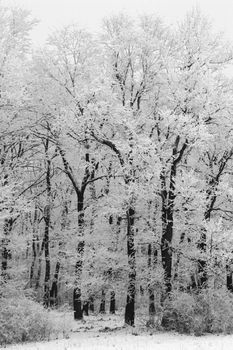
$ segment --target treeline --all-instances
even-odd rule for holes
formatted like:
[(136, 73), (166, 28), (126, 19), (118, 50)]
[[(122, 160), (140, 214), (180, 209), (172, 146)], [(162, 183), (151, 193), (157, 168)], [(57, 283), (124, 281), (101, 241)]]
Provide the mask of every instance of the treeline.
[(2, 8), (0, 12), (0, 103), (1, 125), (0, 137), (1, 189), (0, 196), (1, 236), (1, 296), (13, 295), (16, 290), (32, 296), (47, 307), (56, 307), (73, 297), (74, 318), (79, 320), (98, 304), (99, 312), (105, 312), (106, 294), (110, 300), (110, 312), (114, 313), (117, 304), (125, 304), (125, 323), (133, 326), (135, 322), (135, 311), (142, 303), (148, 310), (149, 324), (153, 325), (157, 312), (163, 308), (169, 298), (178, 292), (195, 295), (211, 290), (215, 291), (224, 287), (232, 293), (232, 253), (233, 185), (232, 166), (233, 146), (232, 142), (233, 82), (231, 77), (232, 49), (222, 36), (214, 33), (208, 21), (197, 11), (192, 11), (177, 27), (166, 27), (160, 19), (153, 16), (143, 16), (135, 20), (121, 14), (104, 20), (102, 33), (95, 36), (73, 25), (52, 33), (43, 48), (32, 52), (29, 39), (30, 31), (35, 23), (26, 11)]

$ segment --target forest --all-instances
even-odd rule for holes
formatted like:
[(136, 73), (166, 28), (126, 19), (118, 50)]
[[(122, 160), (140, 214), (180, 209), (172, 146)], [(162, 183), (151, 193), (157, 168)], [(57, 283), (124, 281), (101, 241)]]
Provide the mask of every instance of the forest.
[(168, 26), (155, 15), (144, 15), (134, 19), (124, 14), (103, 19), (102, 32), (94, 34), (73, 24), (52, 32), (42, 48), (33, 48), (30, 37), (31, 30), (38, 24), (25, 9), (5, 7), (0, 5), (0, 278), (0, 344), (30, 340), (47, 327), (45, 317), (49, 310), (71, 309), (74, 320), (81, 322), (91, 315), (120, 313), (124, 325), (134, 326), (138, 316), (146, 319), (146, 327), (189, 333), (233, 333), (233, 170), (233, 47), (198, 10), (192, 10), (178, 25)]

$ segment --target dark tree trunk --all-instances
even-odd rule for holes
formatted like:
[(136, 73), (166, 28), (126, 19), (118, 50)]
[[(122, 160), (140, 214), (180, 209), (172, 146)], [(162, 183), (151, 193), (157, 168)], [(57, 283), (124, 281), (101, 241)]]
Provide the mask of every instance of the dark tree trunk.
[(132, 207), (127, 210), (127, 247), (128, 263), (130, 271), (129, 270), (128, 281), (127, 296), (125, 312), (125, 323), (131, 326), (134, 326), (135, 318), (135, 307), (136, 285), (136, 259), (135, 254), (136, 256), (134, 237), (134, 223), (135, 211)]
[(153, 250), (153, 267), (155, 268), (157, 266), (158, 260), (158, 251), (156, 246), (154, 243)]
[(51, 215), (51, 160), (49, 160), (48, 155), (49, 139), (47, 138), (45, 146), (45, 152), (47, 164), (46, 179), (47, 202), (47, 204), (44, 210), (45, 231), (44, 232), (44, 242), (45, 264), (45, 268), (44, 289), (44, 304), (47, 308), (49, 306), (50, 290), (50, 253), (49, 240)]
[(45, 227), (45, 246), (44, 250), (45, 254), (45, 269), (44, 288), (44, 302), (45, 306), (49, 307), (49, 298), (50, 284), (49, 286), (50, 280), (50, 261), (49, 242), (49, 220), (47, 216)]
[(78, 202), (78, 220), (79, 234), (82, 240), (78, 243), (77, 253), (78, 255), (78, 259), (76, 263), (76, 286), (74, 290), (74, 319), (77, 320), (81, 320), (83, 317), (82, 305), (81, 294), (81, 279), (83, 263), (83, 259), (84, 249), (85, 243), (83, 239), (84, 214), (83, 210), (84, 206), (84, 196), (82, 192), (79, 193)]
[(89, 308), (91, 312), (94, 312), (94, 299), (92, 295), (89, 299)]
[(3, 230), (2, 249), (2, 276), (3, 280), (7, 280), (9, 277), (9, 275), (7, 271), (8, 269), (8, 263), (11, 258), (11, 252), (8, 246), (10, 241), (10, 240), (9, 236), (12, 229), (13, 223), (14, 222), (13, 218), (9, 218), (11, 219), (5, 219), (4, 224)]
[(110, 314), (115, 314), (115, 310), (116, 312), (115, 308), (116, 304), (115, 297), (115, 292), (113, 291), (111, 291), (110, 296)]
[(155, 297), (154, 292), (150, 287), (149, 290), (149, 325), (154, 326), (155, 322), (155, 302), (154, 304)]
[[(198, 261), (198, 288), (202, 289), (203, 288), (207, 286), (207, 282), (208, 278), (207, 273), (207, 266), (206, 259), (201, 257)], [(206, 247), (207, 249), (206, 240), (206, 229), (203, 227), (201, 231), (201, 235), (197, 246), (200, 252), (204, 255), (206, 254)], [(216, 199), (214, 195), (210, 201), (210, 203), (204, 215), (204, 217), (205, 221), (209, 221), (210, 219), (212, 209), (211, 208)], [(208, 195), (206, 196), (211, 196), (211, 192), (207, 191)], [(213, 204), (212, 203), (213, 198), (214, 200)]]
[[(155, 312), (155, 305), (154, 301), (155, 299), (153, 286), (152, 288), (151, 284), (149, 280), (148, 295), (149, 293), (149, 325), (150, 325), (154, 326)], [(150, 273), (152, 265), (152, 244), (149, 244), (148, 247), (148, 265), (149, 273)]]
[(110, 215), (109, 218), (109, 225), (112, 225), (113, 223), (113, 215)]
[(184, 152), (188, 145), (187, 139), (183, 144), (178, 152), (178, 148), (180, 141), (180, 136), (177, 136), (174, 145), (172, 153), (172, 162), (170, 170), (170, 175), (168, 179), (168, 187), (166, 181), (166, 172), (164, 168), (160, 177), (161, 181), (161, 185), (162, 191), (161, 190), (162, 202), (162, 231), (161, 248), (162, 264), (164, 269), (165, 285), (165, 295), (163, 296), (163, 300), (171, 292), (172, 288), (171, 280), (172, 274), (172, 246), (173, 234), (174, 212), (174, 204), (176, 196), (175, 191), (175, 183), (178, 163), (180, 162), (183, 156)]
[(36, 238), (34, 235), (32, 242), (32, 261), (30, 271), (30, 285), (31, 289), (33, 287), (33, 283), (35, 271), (34, 272), (36, 260), (37, 257), (36, 244), (35, 240)]
[(38, 209), (39, 208), (35, 207), (33, 223), (33, 229), (32, 248), (32, 261), (30, 269), (30, 287), (32, 288), (34, 283), (35, 277), (35, 268), (37, 256), (39, 253), (39, 245), (38, 243), (39, 239), (37, 234), (36, 233), (36, 226), (38, 222)]
[(30, 286), (32, 289), (33, 285), (33, 282), (34, 270), (36, 259), (36, 255), (35, 244), (34, 239), (33, 237), (32, 246), (32, 251), (33, 257), (30, 270)]
[(232, 271), (229, 265), (227, 263), (226, 267), (227, 277), (227, 289), (231, 292), (233, 292), (233, 280)]
[[(45, 237), (42, 242), (40, 252), (39, 250), (38, 264), (38, 268), (36, 277), (35, 282), (35, 289), (37, 290), (40, 286), (41, 271), (42, 259), (42, 255), (44, 251), (44, 249)], [(39, 240), (38, 242), (38, 251), (39, 249)]]
[[(176, 262), (174, 268), (174, 276), (173, 280), (176, 281), (178, 278), (178, 272), (180, 260), (181, 254), (180, 250), (179, 252), (178, 250)], [(185, 232), (182, 232), (181, 237), (180, 235), (180, 239), (179, 246), (182, 246), (180, 245), (184, 242), (185, 236)]]
[(122, 217), (120, 216), (118, 216), (117, 219), (116, 226), (117, 224), (116, 234), (116, 238), (115, 251), (119, 250), (118, 249), (120, 236), (121, 230)]
[(77, 252), (78, 250), (78, 259), (76, 263), (76, 283), (77, 287), (74, 288), (74, 319), (77, 320), (81, 320), (83, 317), (82, 305), (81, 294), (81, 278), (83, 262), (82, 259), (83, 259), (84, 247), (84, 241), (80, 241), (82, 242), (79, 242)]
[[(201, 288), (205, 287), (207, 283), (207, 277), (206, 260), (203, 258), (202, 258), (198, 260), (198, 287)], [(203, 228), (201, 234), (200, 240), (198, 244), (198, 248), (202, 254), (205, 254), (206, 252), (206, 233), (205, 228)]]
[(83, 311), (84, 315), (89, 316), (89, 302), (88, 301), (84, 301), (83, 304)]
[(161, 174), (162, 186), (162, 230), (161, 249), (162, 263), (164, 271), (165, 283), (165, 298), (170, 293), (172, 288), (171, 284), (172, 270), (172, 251), (173, 227), (173, 217), (174, 201), (175, 197), (174, 192), (174, 182), (176, 169), (173, 163), (171, 170), (169, 186), (169, 190), (167, 193), (166, 187), (166, 183), (165, 174)]
[(167, 209), (166, 218), (167, 222), (164, 226), (162, 238), (161, 246), (162, 264), (164, 269), (165, 275), (165, 282), (166, 294), (170, 293), (172, 288), (171, 284), (172, 268), (172, 249), (171, 245), (173, 236), (173, 213), (168, 210)]
[[(77, 206), (78, 216), (78, 224), (80, 241), (77, 248), (77, 254), (78, 256), (75, 269), (76, 280), (75, 281), (75, 287), (73, 293), (73, 297), (74, 317), (77, 321), (83, 318), (82, 306), (81, 297), (81, 279), (83, 263), (83, 257), (85, 245), (84, 236), (84, 194), (87, 184), (88, 186), (89, 181), (94, 179), (95, 172), (98, 167), (98, 163), (96, 163), (94, 169), (90, 172), (90, 155), (88, 152), (85, 154), (85, 158), (87, 165), (85, 171), (80, 190), (74, 175), (72, 169), (67, 161), (65, 156), (65, 152), (59, 147), (58, 147), (63, 163), (65, 171), (73, 186), (76, 193), (78, 202)], [(89, 150), (89, 145), (86, 143), (86, 149)]]
[(51, 307), (59, 305), (58, 304), (58, 279), (60, 268), (60, 261), (57, 261), (55, 269), (55, 271), (52, 286), (50, 290), (50, 305)]
[(53, 281), (52, 286), (50, 290), (50, 306), (53, 307), (57, 306), (58, 304), (57, 298), (58, 292), (58, 286), (57, 281)]
[(144, 294), (144, 288), (140, 285), (139, 291), (140, 289), (140, 295), (143, 296)]
[(102, 290), (101, 299), (100, 307), (99, 312), (103, 314), (105, 314), (106, 310), (105, 309), (106, 299), (106, 295), (104, 290)]
[(81, 290), (77, 287), (75, 287), (73, 293), (73, 299), (74, 315), (74, 319), (77, 320), (81, 320), (83, 317), (82, 307), (81, 298)]
[[(115, 314), (115, 293), (116, 292), (112, 291), (110, 293), (110, 308), (109, 310), (110, 314)], [(118, 227), (116, 234), (117, 235), (115, 247), (114, 251), (117, 251), (118, 243), (118, 239), (120, 227), (121, 219), (120, 221), (118, 216), (117, 221), (117, 229)], [(109, 225), (112, 225), (113, 223), (113, 215), (110, 215), (109, 218)]]

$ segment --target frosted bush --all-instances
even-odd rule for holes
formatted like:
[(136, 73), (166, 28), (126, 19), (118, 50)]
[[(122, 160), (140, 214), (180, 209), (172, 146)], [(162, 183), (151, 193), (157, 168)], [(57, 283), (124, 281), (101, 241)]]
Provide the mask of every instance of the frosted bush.
[(225, 289), (212, 290), (210, 289), (205, 289), (195, 293), (180, 292), (182, 291), (173, 292), (170, 297), (165, 301), (163, 314), (162, 325), (165, 330), (174, 330), (180, 333), (192, 333), (199, 336), (205, 333), (222, 333), (233, 334), (233, 295)]
[(199, 298), (199, 303), (205, 311), (204, 317), (206, 326), (206, 331), (213, 333), (218, 333), (233, 334), (233, 295), (223, 287), (223, 289), (213, 290), (209, 290), (206, 292), (202, 292)]
[(0, 300), (0, 344), (6, 344), (23, 342), (27, 341), (31, 341), (48, 340), (52, 334), (53, 335), (58, 336), (58, 332), (61, 331), (59, 323), (53, 321), (51, 313), (44, 309), (43, 306), (29, 299), (23, 298), (6, 298)]
[(181, 292), (173, 293), (169, 299), (167, 299), (164, 305), (164, 310), (162, 322), (163, 327), (168, 330), (173, 330), (177, 331), (181, 333), (188, 333), (192, 332), (194, 328), (195, 310), (195, 300), (193, 295), (187, 293)]

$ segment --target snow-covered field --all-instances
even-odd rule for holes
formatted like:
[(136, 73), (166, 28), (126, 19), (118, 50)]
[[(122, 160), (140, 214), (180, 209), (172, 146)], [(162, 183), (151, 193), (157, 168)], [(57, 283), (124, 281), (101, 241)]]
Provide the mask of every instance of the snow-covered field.
[(233, 349), (233, 336), (206, 336), (198, 338), (190, 336), (184, 336), (169, 334), (162, 334), (150, 336), (142, 335), (136, 336), (128, 334), (121, 334), (119, 335), (115, 334), (101, 335), (79, 334), (69, 339), (59, 340), (48, 342), (26, 344), (7, 347), (8, 350), (85, 350), (139, 350), (143, 349), (148, 350), (152, 349), (157, 350), (227, 350)]
[(220, 350), (233, 349), (233, 335), (208, 335), (200, 337), (191, 336), (168, 333), (157, 333), (147, 330), (139, 325), (134, 328), (130, 327), (126, 328), (119, 326), (120, 321), (122, 324), (122, 317), (118, 316), (113, 317), (108, 315), (95, 317), (91, 316), (84, 322), (73, 322), (71, 314), (62, 318), (64, 322), (68, 322), (67, 326), (70, 331), (63, 335), (67, 337), (69, 332), (69, 339), (62, 339), (52, 340), (48, 342), (32, 343), (7, 346), (7, 350), (96, 350), (151, 350)]

